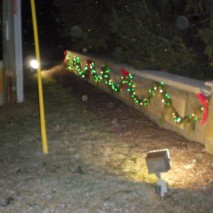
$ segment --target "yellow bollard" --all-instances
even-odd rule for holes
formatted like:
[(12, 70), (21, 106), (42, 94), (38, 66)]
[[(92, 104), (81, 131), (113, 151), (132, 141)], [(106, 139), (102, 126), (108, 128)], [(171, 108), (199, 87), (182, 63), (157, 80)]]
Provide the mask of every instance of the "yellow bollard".
[[(39, 99), (40, 117), (41, 132), (42, 144), (43, 153), (48, 154), (48, 147), (46, 130), (45, 117), (44, 112), (44, 108), (43, 93), (42, 82), (40, 66), (39, 66), (37, 70), (38, 86)], [(35, 4), (34, 0), (31, 0), (31, 7), (33, 26), (34, 35), (35, 47), (35, 52), (37, 61), (41, 64), (40, 61), (40, 53), (39, 46), (38, 31), (37, 26), (36, 11)]]

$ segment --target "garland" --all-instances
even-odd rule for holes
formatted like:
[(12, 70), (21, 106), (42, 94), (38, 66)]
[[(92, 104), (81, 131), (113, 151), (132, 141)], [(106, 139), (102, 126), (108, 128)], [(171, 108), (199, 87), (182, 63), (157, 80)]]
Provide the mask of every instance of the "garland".
[(111, 71), (109, 67), (105, 65), (103, 65), (99, 74), (96, 71), (94, 62), (89, 59), (87, 60), (86, 67), (82, 68), (79, 57), (75, 56), (71, 59), (69, 53), (65, 51), (65, 57), (64, 61), (66, 65), (68, 71), (72, 71), (77, 75), (83, 78), (91, 79), (97, 83), (101, 83), (102, 82), (113, 92), (119, 93), (121, 90), (125, 90), (129, 93), (129, 97), (131, 98), (134, 103), (144, 108), (147, 108), (153, 97), (157, 96), (157, 95), (161, 97), (161, 101), (164, 105), (164, 109), (162, 113), (162, 118), (164, 119), (166, 112), (171, 117), (174, 123), (178, 124), (182, 124), (186, 123), (190, 124), (194, 126), (196, 122), (201, 120), (201, 125), (205, 125), (208, 115), (208, 102), (206, 97), (201, 94), (196, 94), (200, 101), (201, 106), (192, 113), (183, 117), (179, 114), (173, 105), (172, 99), (166, 90), (164, 82), (156, 82), (148, 91), (147, 95), (140, 98), (135, 91), (135, 85), (133, 81), (133, 75), (127, 71), (122, 67), (121, 73), (122, 75), (119, 83), (114, 83), (112, 80), (110, 75)]

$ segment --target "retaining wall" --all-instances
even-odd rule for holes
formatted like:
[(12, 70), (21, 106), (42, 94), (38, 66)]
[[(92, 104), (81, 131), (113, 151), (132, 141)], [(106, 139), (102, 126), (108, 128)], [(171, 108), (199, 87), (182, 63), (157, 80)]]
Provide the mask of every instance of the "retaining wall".
[[(213, 154), (213, 133), (212, 129), (213, 123), (213, 101), (211, 98), (211, 94), (213, 94), (213, 82), (205, 82), (167, 73), (162, 71), (138, 70), (126, 64), (119, 64), (107, 59), (96, 58), (73, 52), (67, 51), (70, 58), (77, 56), (79, 57), (82, 67), (85, 67), (89, 58), (95, 63), (96, 70), (98, 73), (101, 69), (102, 65), (108, 65), (111, 70), (111, 77), (114, 82), (120, 82), (121, 76), (121, 69), (123, 68), (133, 75), (133, 81), (135, 85), (135, 92), (139, 95), (146, 95), (148, 90), (157, 82), (164, 82), (166, 91), (170, 96), (174, 107), (179, 114), (183, 117), (192, 113), (203, 104), (197, 96), (197, 94), (203, 94), (208, 100), (208, 118), (203, 126), (200, 121), (196, 122), (193, 126), (185, 122), (181, 124), (175, 123), (166, 112), (162, 117), (162, 113), (164, 110), (164, 103), (162, 103), (162, 97), (157, 95), (151, 99), (151, 101), (147, 108), (142, 107), (134, 102), (129, 96), (128, 91), (122, 90), (118, 93), (112, 93), (107, 86), (103, 83), (98, 84), (99, 87), (121, 99), (128, 104), (136, 108), (144, 113), (152, 120), (162, 127), (176, 132), (189, 140), (199, 142), (203, 144), (207, 152)], [(89, 80), (90, 83), (97, 85), (93, 80)]]

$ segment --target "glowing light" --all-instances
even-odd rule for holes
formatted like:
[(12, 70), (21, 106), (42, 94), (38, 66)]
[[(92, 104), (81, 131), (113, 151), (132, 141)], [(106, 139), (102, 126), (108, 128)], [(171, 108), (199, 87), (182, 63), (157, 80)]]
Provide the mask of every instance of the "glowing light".
[(39, 64), (37, 60), (36, 59), (32, 59), (30, 62), (30, 64), (31, 68), (36, 69), (40, 68), (39, 67)]

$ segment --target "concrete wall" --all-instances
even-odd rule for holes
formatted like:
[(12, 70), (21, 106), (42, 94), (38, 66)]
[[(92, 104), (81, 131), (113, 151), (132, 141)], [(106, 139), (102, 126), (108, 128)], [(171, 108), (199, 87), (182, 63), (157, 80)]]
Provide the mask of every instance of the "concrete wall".
[[(111, 77), (114, 82), (120, 82), (121, 74), (121, 69), (124, 68), (130, 73), (133, 74), (133, 81), (135, 84), (136, 88), (135, 92), (139, 95), (147, 95), (147, 90), (151, 88), (155, 82), (159, 82), (163, 81), (165, 83), (167, 92), (171, 97), (174, 106), (178, 113), (182, 116), (188, 115), (192, 113), (201, 106), (200, 100), (198, 98), (195, 94), (201, 93), (207, 97), (211, 97), (212, 92), (211, 88), (213, 88), (213, 83), (211, 82), (206, 83), (201, 81), (195, 80), (188, 78), (170, 74), (165, 72), (159, 71), (137, 70), (134, 68), (125, 64), (118, 64), (106, 59), (94, 58), (89, 56), (83, 55), (78, 54), (73, 52), (69, 52), (71, 59), (74, 56), (78, 56), (80, 59), (82, 67), (85, 67), (87, 59), (91, 59), (95, 63), (96, 67), (96, 71), (100, 71), (101, 65), (108, 65), (111, 69)], [(196, 122), (194, 129), (189, 125), (185, 123), (183, 124), (178, 124), (174, 123), (168, 115), (164, 116), (164, 120), (162, 123), (162, 112), (164, 108), (164, 104), (162, 103), (161, 98), (157, 96), (153, 98), (147, 109), (145, 109), (138, 105), (133, 102), (129, 95), (126, 91), (122, 91), (118, 93), (114, 93), (115, 96), (121, 99), (128, 104), (132, 106), (145, 113), (149, 118), (157, 123), (164, 128), (169, 129), (176, 132), (180, 134), (189, 140), (195, 141), (204, 144), (207, 152), (213, 154), (213, 133), (212, 129), (213, 123), (213, 102), (210, 98), (209, 107), (209, 112), (207, 122), (202, 126), (200, 122)], [(107, 92), (113, 93), (103, 84), (97, 84)], [(92, 80), (88, 80), (93, 84), (98, 85)]]

